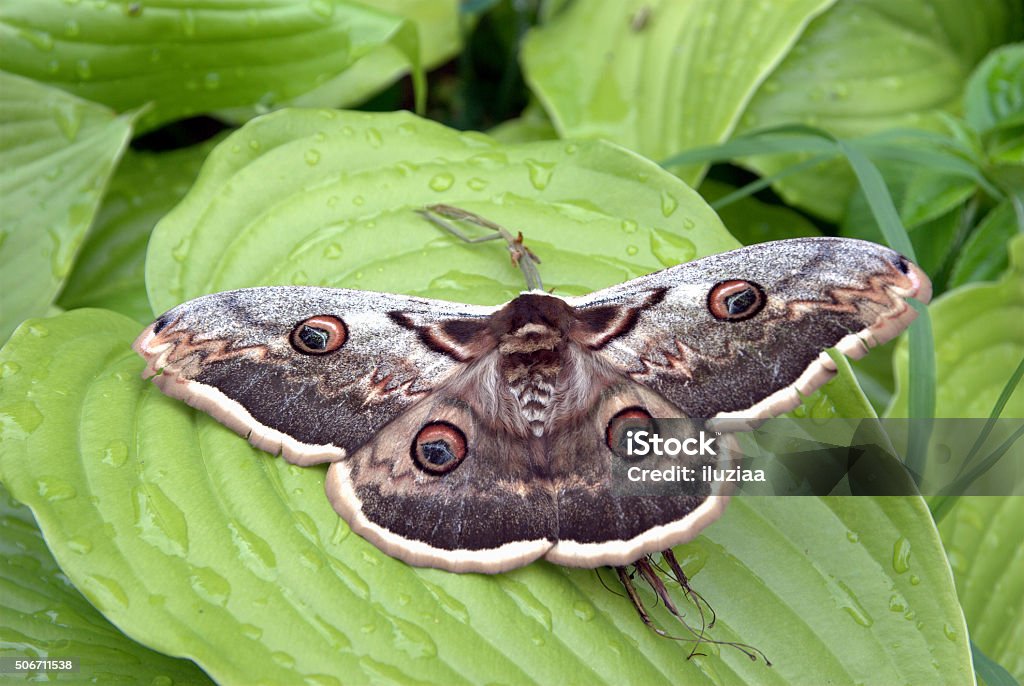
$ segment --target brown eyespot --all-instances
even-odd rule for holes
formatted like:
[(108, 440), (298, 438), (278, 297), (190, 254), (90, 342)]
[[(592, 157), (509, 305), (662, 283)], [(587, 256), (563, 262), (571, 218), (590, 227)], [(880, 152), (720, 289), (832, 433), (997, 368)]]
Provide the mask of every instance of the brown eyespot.
[(742, 280), (727, 280), (719, 283), (712, 288), (708, 295), (708, 309), (715, 318), (725, 321), (742, 321), (754, 316), (763, 308), (767, 300), (763, 288), (755, 282)]
[(436, 421), (424, 425), (417, 434), (411, 446), (411, 457), (416, 466), (429, 474), (438, 475), (450, 472), (460, 465), (467, 455), (467, 446), (465, 434), (455, 425), (442, 421)]
[(613, 453), (625, 459), (633, 459), (626, 450), (626, 440), (629, 434), (634, 431), (644, 431), (653, 432), (656, 428), (655, 420), (647, 410), (638, 406), (632, 406), (621, 410), (610, 419), (606, 427), (606, 444)]
[(347, 341), (347, 327), (341, 319), (332, 315), (318, 315), (302, 321), (294, 328), (290, 337), (291, 345), (298, 351), (305, 354), (318, 355), (330, 353), (339, 349)]

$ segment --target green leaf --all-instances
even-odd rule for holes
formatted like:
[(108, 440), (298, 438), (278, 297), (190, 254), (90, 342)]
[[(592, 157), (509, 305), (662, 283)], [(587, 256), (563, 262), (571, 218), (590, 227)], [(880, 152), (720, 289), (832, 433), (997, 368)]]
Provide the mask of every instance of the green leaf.
[[(783, 123), (801, 122), (822, 127), (840, 138), (850, 138), (896, 127), (937, 128), (939, 123), (929, 114), (938, 110), (954, 110), (959, 106), (962, 89), (973, 66), (991, 48), (1019, 35), (1024, 15), (1018, 0), (993, 0), (965, 3), (960, 0), (907, 0), (896, 4), (883, 0), (868, 0), (861, 2), (840, 2), (810, 24), (794, 49), (763, 84), (751, 100), (738, 132)], [(830, 164), (780, 181), (775, 187), (787, 201), (830, 220), (838, 219), (854, 186), (850, 173), (840, 164)], [(793, 155), (748, 159), (748, 164), (763, 175), (771, 175), (801, 159)]]
[[(745, 245), (777, 240), (821, 235), (816, 226), (802, 215), (785, 206), (765, 203), (751, 197), (746, 197), (735, 202), (717, 208), (720, 218), (732, 234)], [(714, 206), (716, 201), (732, 193), (736, 189), (726, 184), (706, 179), (699, 187), (701, 195)]]
[[(724, 5), (716, 0), (664, 3), (652, 7), (643, 0), (615, 3), (588, 0), (574, 3), (548, 24), (529, 33), (521, 50), (524, 76), (563, 138), (600, 137), (620, 143), (653, 159), (663, 159), (682, 150), (723, 141), (731, 134), (755, 90), (791, 49), (808, 23), (834, 0), (798, 0), (786, 3), (741, 3)], [(678, 170), (682, 178), (693, 184), (703, 175), (702, 165)], [(637, 28), (634, 17), (645, 6), (650, 12), (642, 27)]]
[[(987, 417), (1012, 371), (1024, 356), (1024, 236), (1017, 235), (1011, 243), (1011, 269), (996, 283), (972, 283), (948, 292), (929, 306), (933, 325), (938, 385), (936, 389), (936, 417)], [(901, 343), (894, 356), (898, 390), (886, 415), (897, 417), (906, 416), (908, 375), (906, 346)], [(1024, 417), (1024, 388), (1017, 388), (1002, 414), (1007, 417)]]
[(349, 0), (273, 1), (256, 3), (226, 3), (216, 0), (170, 0), (160, 3), (80, 3), (57, 0), (11, 0), (0, 9), (0, 34), (5, 36), (5, 49), (0, 55), (0, 68), (51, 84), (120, 111), (153, 102), (139, 125), (146, 130), (165, 122), (221, 108), (256, 104), (269, 108), (307, 92), (342, 73), (361, 58), (389, 43), (399, 50), (418, 73), (419, 48), (416, 28), (406, 20)]
[(0, 604), (0, 657), (72, 659), (78, 662), (78, 671), (70, 674), (48, 673), (52, 680), (103, 683), (170, 683), (186, 685), (212, 683), (192, 662), (168, 657), (133, 642), (105, 619), (68, 581), (51, 555), (29, 510), (12, 499), (5, 488), (0, 484), (0, 583), (4, 591)]
[(109, 178), (130, 137), (134, 115), (117, 116), (108, 109), (20, 77), (0, 72), (0, 197), (4, 198), (0, 206), (0, 344), (24, 318), (45, 314), (72, 268), (76, 255), (97, 210)]
[[(406, 54), (394, 43), (383, 43), (364, 56), (333, 78), (283, 104), (288, 106), (349, 108), (360, 104), (410, 72), (412, 65)], [(425, 70), (435, 67), (454, 57), (461, 47), (458, 3), (454, 0), (374, 0), (373, 8), (405, 19), (415, 25), (419, 40), (419, 62)], [(267, 111), (266, 105), (218, 111), (217, 117), (240, 123)]]
[(950, 278), (949, 288), (953, 288), (975, 281), (994, 281), (1008, 266), (1007, 246), (1015, 234), (1022, 232), (1011, 201), (1007, 199), (990, 211), (977, 226), (956, 256)]
[(1008, 670), (1019, 682), (1024, 680), (1024, 655), (1019, 648), (1024, 642), (1024, 581), (1021, 574), (1021, 557), (1024, 547), (1024, 497), (965, 496), (960, 498), (949, 515), (938, 526), (955, 576), (958, 593), (974, 643), (983, 650), (986, 656)]
[(692, 583), (719, 613), (712, 638), (748, 642), (766, 652), (775, 666), (752, 662), (735, 650), (705, 644), (692, 660), (687, 645), (665, 640), (644, 627), (627, 600), (606, 590), (594, 573), (538, 563), (500, 576), (460, 575), (408, 566), (386, 556), (348, 530), (322, 495), (324, 468), (301, 469), (253, 449), (235, 434), (137, 378), (142, 364), (127, 347), (140, 327), (130, 319), (102, 310), (76, 310), (51, 320), (28, 322), (0, 354), (2, 378), (0, 478), (33, 509), (56, 559), (86, 596), (133, 637), (161, 651), (191, 657), (219, 682), (307, 682), (332, 684), (365, 682), (670, 683), (713, 681), (733, 683), (970, 683), (968, 636), (937, 534), (920, 498), (736, 498), (721, 520), (677, 552)]
[(1004, 46), (990, 53), (977, 68), (968, 82), (964, 98), (965, 118), (981, 134), (1012, 123), (1019, 124), (1024, 116), (1024, 42)]
[(737, 245), (699, 195), (654, 164), (610, 144), (551, 141), (504, 146), (480, 134), (460, 133), (406, 113), (374, 114), (295, 110), (272, 114), (253, 121), (216, 147), (192, 192), (155, 228), (147, 258), (147, 284), (154, 311), (162, 311), (196, 295), (256, 284), (312, 284), (423, 294), (476, 303), (503, 303), (523, 289), (522, 277), (498, 242), (483, 246), (463, 244), (422, 219), (415, 211), (433, 203), (446, 203), (481, 214), (513, 231), (523, 231), (528, 245), (542, 258), (545, 285), (563, 294), (578, 294)]
[(65, 310), (80, 307), (105, 307), (142, 321), (151, 319), (153, 315), (146, 293), (144, 278), (146, 248), (153, 227), (187, 192), (215, 141), (175, 151), (162, 153), (127, 152), (112, 178), (95, 223), (58, 300)]

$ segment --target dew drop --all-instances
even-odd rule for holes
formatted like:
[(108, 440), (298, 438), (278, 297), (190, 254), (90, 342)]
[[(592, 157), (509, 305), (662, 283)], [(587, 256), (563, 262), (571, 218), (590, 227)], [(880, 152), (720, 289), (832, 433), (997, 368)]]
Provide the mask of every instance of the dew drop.
[(446, 613), (454, 618), (461, 624), (468, 624), (470, 620), (468, 609), (462, 602), (453, 597), (440, 587), (434, 584), (424, 581), (420, 579), (426, 589), (434, 599)]
[(91, 541), (85, 538), (79, 537), (73, 537), (68, 539), (67, 544), (69, 549), (76, 553), (83, 555), (91, 552), (93, 546)]
[(905, 599), (898, 594), (893, 594), (889, 600), (889, 607), (890, 611), (900, 613), (905, 612), (907, 608)]
[(873, 625), (873, 620), (870, 615), (861, 604), (850, 588), (843, 582), (833, 578), (829, 578), (828, 587), (832, 594), (837, 606), (841, 608), (849, 614), (858, 625), (865, 627), (869, 627)]
[(552, 175), (554, 167), (554, 163), (546, 163), (531, 159), (526, 159), (525, 163), (528, 169), (529, 177), (531, 183), (535, 189), (540, 191), (545, 189), (549, 185)]
[(239, 627), (243, 636), (252, 640), (259, 640), (263, 634), (263, 630), (259, 627), (248, 623), (244, 623)]
[(631, 220), (623, 220), (621, 224), (621, 228), (625, 233), (629, 234), (633, 234), (637, 232), (639, 227), (638, 222)]
[(692, 218), (688, 217), (683, 220), (683, 228), (687, 230), (691, 230), (695, 228), (696, 224)]
[(517, 605), (521, 612), (541, 625), (547, 633), (552, 631), (552, 617), (550, 609), (534, 595), (526, 584), (504, 577), (496, 577), (501, 587), (505, 592)]
[(324, 251), (324, 257), (328, 259), (337, 259), (341, 257), (343, 253), (343, 248), (338, 242), (332, 242), (327, 245)]
[(250, 149), (255, 152), (261, 150), (261, 142), (256, 139), (250, 139), (247, 144)]
[(375, 127), (370, 127), (366, 129), (364, 136), (367, 142), (371, 147), (378, 148), (383, 144), (383, 138), (380, 132)]
[(855, 543), (859, 542), (859, 534), (855, 532), (851, 531), (847, 531), (846, 534), (847, 540), (851, 543)]
[(91, 64), (88, 60), (83, 58), (76, 61), (75, 66), (75, 72), (78, 77), (83, 80), (87, 80), (91, 78), (92, 72)]
[(227, 526), (234, 544), (242, 560), (249, 563), (250, 570), (261, 578), (269, 579), (268, 571), (276, 569), (276, 557), (272, 548), (267, 541), (236, 521), (230, 521)]
[(38, 428), (43, 421), (43, 417), (34, 403), (27, 401), (20, 401), (7, 406), (0, 413), (0, 436), (5, 440), (23, 440)]
[(115, 440), (102, 451), (101, 462), (104, 464), (115, 467), (120, 467), (126, 463), (128, 456), (128, 447), (127, 443), (121, 440)]
[(662, 265), (668, 267), (692, 260), (696, 254), (696, 247), (692, 241), (673, 232), (660, 229), (652, 229), (650, 236), (650, 250)]
[(312, 571), (316, 572), (323, 568), (323, 561), (320, 554), (311, 550), (307, 550), (299, 554), (299, 561), (303, 566)]
[(639, 252), (639, 248), (635, 245), (631, 244), (626, 246), (626, 251), (627, 255), (631, 256), (635, 256)]
[(304, 683), (308, 686), (343, 686), (340, 680), (332, 676), (324, 674), (309, 674), (304, 677)]
[(909, 581), (911, 585), (915, 586), (919, 585), (921, 580), (920, 579), (917, 575), (912, 575), (909, 577)]
[(405, 653), (411, 658), (416, 659), (436, 657), (438, 651), (436, 645), (427, 632), (418, 625), (396, 617), (390, 617), (389, 620), (393, 629), (394, 637), (392, 645)]
[(910, 567), (911, 543), (904, 537), (900, 537), (894, 542), (893, 551), (892, 565), (897, 574), (902, 574), (908, 571)]
[(664, 217), (668, 218), (675, 212), (678, 207), (678, 200), (671, 194), (666, 191), (662, 191), (661, 196), (661, 210)]
[(289, 654), (282, 651), (272, 651), (271, 656), (272, 660), (277, 664), (286, 669), (293, 669), (296, 663), (294, 657)]
[(467, 186), (472, 190), (477, 191), (481, 191), (487, 188), (489, 184), (487, 180), (477, 177), (473, 177), (467, 182)]
[(182, 10), (180, 20), (183, 35), (187, 37), (194, 37), (196, 34), (196, 17), (195, 12), (192, 8)]
[(308, 4), (313, 12), (321, 17), (328, 18), (332, 16), (334, 11), (334, 7), (332, 3), (327, 0), (313, 0)]
[(133, 498), (135, 526), (139, 532), (140, 538), (153, 545), (166, 554), (182, 557), (189, 551), (189, 541), (187, 520), (182, 510), (156, 483), (145, 483), (133, 488)]
[(429, 182), (429, 186), (433, 191), (442, 192), (448, 190), (454, 183), (454, 176), (451, 174), (446, 172), (442, 172), (431, 178)]
[(216, 72), (208, 72), (203, 78), (203, 86), (205, 90), (212, 91), (219, 89), (221, 82), (220, 74)]
[(222, 576), (210, 568), (202, 567), (193, 567), (189, 580), (191, 586), (199, 596), (211, 603), (221, 606), (226, 604), (231, 588), (229, 582)]
[(333, 532), (330, 538), (330, 542), (335, 545), (338, 545), (348, 537), (351, 531), (350, 527), (340, 516), (337, 521)]
[(321, 158), (321, 155), (319, 151), (311, 148), (307, 150), (304, 154), (304, 159), (307, 165), (314, 166), (318, 164)]
[(188, 255), (190, 245), (190, 241), (188, 238), (184, 238), (172, 249), (171, 254), (172, 257), (176, 262), (183, 263)]
[(78, 21), (74, 19), (68, 19), (64, 25), (64, 35), (70, 38), (77, 37), (80, 33), (80, 26)]
[(370, 595), (370, 589), (368, 584), (351, 568), (333, 557), (329, 557), (328, 561), (335, 574), (356, 597), (363, 599), (368, 599)]
[(365, 198), (361, 195), (357, 195), (352, 198), (353, 205), (358, 206), (363, 206), (365, 203)]
[(129, 604), (128, 596), (118, 582), (108, 577), (100, 575), (94, 575), (83, 578), (82, 589), (84, 594), (101, 612), (108, 613), (117, 609), (127, 608)]
[(573, 611), (576, 617), (583, 621), (588, 622), (594, 619), (595, 613), (593, 606), (589, 603), (584, 601), (577, 601), (573, 606)]
[(54, 43), (52, 36), (48, 32), (29, 29), (23, 29), (19, 31), (19, 35), (30, 43), (36, 48), (43, 51), (48, 51), (52, 50)]
[(309, 283), (309, 279), (308, 274), (304, 271), (301, 270), (294, 273), (291, 277), (291, 281), (292, 285), (305, 285)]
[(64, 501), (74, 498), (77, 494), (76, 489), (69, 483), (57, 477), (49, 476), (39, 477), (36, 483), (38, 495), (52, 502)]
[(952, 642), (955, 642), (957, 639), (957, 633), (954, 627), (950, 623), (945, 623), (943, 627), (943, 632), (946, 638)]
[(0, 379), (14, 376), (21, 370), (21, 366), (17, 362), (11, 361), (6, 361), (0, 364)]

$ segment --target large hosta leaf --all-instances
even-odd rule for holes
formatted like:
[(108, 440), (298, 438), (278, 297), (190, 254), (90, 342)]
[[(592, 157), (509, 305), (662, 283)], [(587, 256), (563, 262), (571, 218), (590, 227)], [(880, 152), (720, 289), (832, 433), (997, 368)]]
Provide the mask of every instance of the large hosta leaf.
[(185, 685), (211, 683), (194, 664), (162, 655), (131, 641), (105, 619), (68, 581), (55, 562), (28, 508), (14, 502), (4, 487), (0, 486), (0, 586), (3, 590), (0, 606), (0, 657), (74, 659), (78, 661), (78, 672), (49, 672), (50, 679), (79, 683), (171, 683)]
[(1021, 609), (1024, 605), (1024, 497), (962, 497), (940, 525), (940, 530), (955, 577), (959, 597), (970, 628), (972, 640), (991, 658), (1008, 670), (1019, 681), (1024, 681), (1024, 653), (1019, 649), (1024, 642), (1024, 623)]
[[(312, 107), (354, 107), (409, 72), (413, 66), (401, 48), (392, 43), (383, 43), (354, 63), (346, 70), (315, 88), (292, 99), (287, 104), (291, 106)], [(416, 26), (419, 39), (419, 60), (424, 69), (436, 67), (454, 56), (461, 46), (458, 2), (454, 0), (375, 0), (373, 6), (377, 9), (408, 20)], [(257, 113), (266, 111), (266, 102), (255, 106), (218, 112), (218, 116), (237, 121), (245, 121)]]
[[(1024, 13), (1018, 0), (984, 0), (968, 3), (957, 0), (908, 0), (897, 4), (883, 0), (843, 0), (809, 25), (799, 42), (753, 97), (738, 131), (767, 126), (800, 122), (819, 126), (840, 137), (853, 137), (895, 127), (935, 126), (928, 119), (937, 110), (957, 110), (971, 69), (989, 50), (1024, 33)], [(844, 163), (836, 162), (779, 181), (775, 186), (791, 202), (832, 220), (839, 219), (855, 184)], [(792, 155), (752, 159), (749, 164), (764, 175), (773, 174), (797, 161)]]
[(738, 245), (696, 193), (649, 162), (613, 146), (596, 143), (578, 144), (555, 141), (505, 146), (479, 134), (463, 134), (402, 112), (384, 115), (294, 110), (256, 119), (217, 148), (194, 191), (156, 228), (148, 251), (147, 284), (154, 311), (162, 311), (190, 297), (229, 288), (265, 284), (308, 284), (430, 294), (451, 299), (493, 304), (509, 299), (524, 288), (523, 280), (500, 245), (465, 245), (422, 219), (415, 211), (438, 202), (476, 211), (514, 231), (523, 230), (528, 244), (542, 259), (545, 284), (563, 294), (580, 293)]
[[(702, 645), (704, 655), (686, 660), (690, 648), (647, 631), (626, 599), (608, 592), (593, 573), (538, 563), (501, 576), (461, 575), (410, 567), (380, 553), (340, 522), (322, 494), (324, 468), (300, 469), (249, 447), (245, 440), (137, 378), (143, 364), (128, 348), (140, 325), (111, 311), (79, 310), (24, 325), (0, 355), (0, 479), (33, 508), (58, 561), (83, 592), (131, 636), (163, 652), (193, 658), (217, 680), (239, 683), (443, 682), (448, 683), (970, 683), (971, 675), (966, 633), (950, 574), (927, 510), (919, 499), (740, 499), (699, 540), (678, 550), (693, 583), (720, 614), (713, 638), (751, 643), (771, 657), (773, 668), (731, 649)], [(439, 200), (475, 211), (526, 234), (527, 243), (540, 255), (546, 284), (561, 293), (580, 292), (736, 244), (695, 193), (651, 163), (605, 143), (502, 145), (478, 134), (460, 134), (406, 114), (378, 115), (286, 111), (256, 120), (217, 146), (190, 195), (155, 229), (146, 280), (156, 310), (209, 290), (274, 282), (360, 286), (482, 302), (498, 302), (521, 288), (521, 279), (500, 244), (464, 245), (421, 219), (412, 210)], [(835, 392), (805, 412), (869, 413), (863, 399)]]
[(646, 630), (625, 598), (609, 593), (591, 571), (559, 569), (543, 562), (495, 578), (412, 568), (383, 555), (340, 522), (322, 494), (324, 469), (301, 469), (250, 448), (243, 439), (136, 378), (142, 364), (127, 347), (139, 325), (121, 315), (99, 310), (79, 310), (23, 326), (0, 356), (2, 378), (0, 478), (32, 507), (61, 566), (88, 598), (131, 636), (161, 651), (193, 658), (216, 679), (232, 683), (362, 683), (367, 682), (510, 683), (971, 683), (966, 634), (947, 565), (926, 508), (917, 498), (740, 498), (699, 540), (678, 550), (692, 582), (719, 613), (713, 638), (750, 642), (768, 654), (775, 666), (752, 662), (735, 650), (704, 645), (705, 656), (687, 660), (688, 648)]
[(387, 44), (395, 46), (416, 69), (419, 58), (417, 28), (402, 18), (350, 0), (278, 0), (226, 3), (219, 0), (165, 0), (145, 3), (67, 2), (60, 0), (11, 0), (0, 5), (0, 34), (6, 46), (0, 57), (0, 68), (42, 81), (121, 110), (153, 102), (140, 125), (146, 129), (167, 121), (217, 109), (260, 103), (267, 107), (292, 99), (337, 76), (364, 56)]
[(92, 229), (58, 300), (61, 307), (68, 309), (79, 307), (106, 307), (141, 320), (152, 317), (144, 282), (145, 256), (150, 234), (155, 225), (188, 191), (214, 142), (209, 142), (166, 153), (127, 152), (113, 175)]
[[(792, 2), (722, 3), (715, 0), (652, 3), (642, 0), (614, 3), (591, 0), (574, 3), (545, 26), (530, 33), (523, 47), (522, 60), (526, 79), (563, 137), (600, 137), (615, 141), (656, 160), (690, 148), (720, 142), (729, 136), (758, 86), (789, 52), (807, 24), (835, 0), (796, 0)], [(692, 183), (699, 179), (701, 167), (680, 170), (681, 177)]]
[(44, 315), (71, 270), (74, 259), (95, 214), (112, 171), (131, 135), (132, 115), (117, 116), (108, 109), (29, 80), (0, 72), (0, 261), (0, 344), (24, 318)]

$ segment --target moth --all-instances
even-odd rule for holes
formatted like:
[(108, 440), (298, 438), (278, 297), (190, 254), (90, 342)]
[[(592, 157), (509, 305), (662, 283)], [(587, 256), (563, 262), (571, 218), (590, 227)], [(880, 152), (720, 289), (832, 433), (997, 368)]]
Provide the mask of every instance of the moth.
[(262, 449), (301, 466), (327, 462), (326, 496), (351, 528), (385, 552), (410, 564), (463, 572), (499, 573), (541, 559), (573, 567), (623, 566), (691, 539), (723, 512), (729, 494), (708, 485), (675, 494), (621, 496), (613, 486), (613, 473), (624, 457), (616, 447), (616, 421), (680, 417), (748, 425), (789, 410), (836, 373), (836, 365), (825, 349), (834, 348), (855, 359), (895, 336), (917, 315), (906, 299), (928, 302), (932, 290), (925, 272), (894, 251), (872, 243), (834, 238), (807, 238), (760, 244), (679, 265), (580, 297), (562, 297), (540, 290), (527, 291), (502, 306), (484, 307), (384, 293), (309, 287), (248, 288), (199, 297), (166, 312), (140, 334), (133, 347), (147, 361), (145, 372), (162, 391), (208, 413)]

